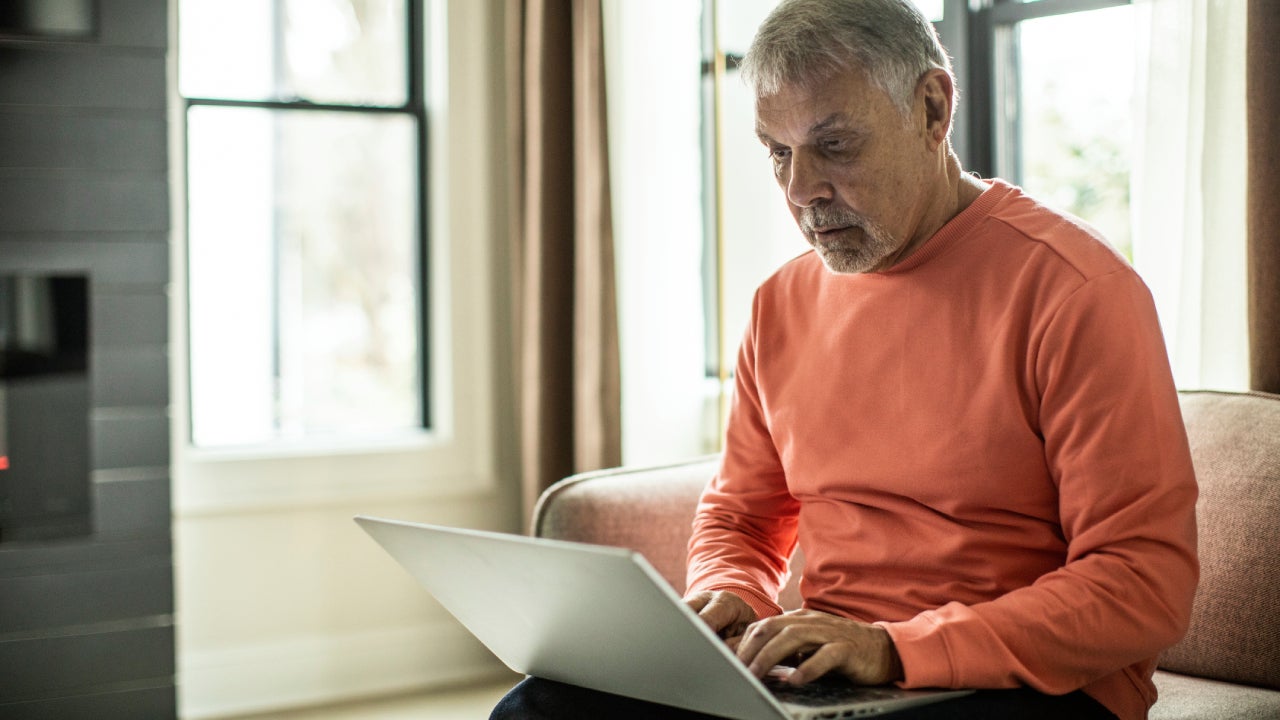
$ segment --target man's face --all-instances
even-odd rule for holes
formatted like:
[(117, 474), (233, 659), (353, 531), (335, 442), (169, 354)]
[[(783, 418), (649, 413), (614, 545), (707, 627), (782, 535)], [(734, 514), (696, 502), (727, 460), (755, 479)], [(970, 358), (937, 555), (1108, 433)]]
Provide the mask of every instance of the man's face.
[(854, 273), (886, 270), (928, 238), (920, 235), (920, 221), (929, 203), (930, 169), (937, 170), (937, 155), (929, 152), (924, 135), (924, 118), (918, 111), (905, 118), (886, 92), (858, 72), (844, 72), (816, 86), (816, 90), (787, 85), (778, 93), (758, 98), (756, 105), (756, 134), (769, 151), (776, 179), (784, 192), (790, 210), (806, 238), (831, 272)]

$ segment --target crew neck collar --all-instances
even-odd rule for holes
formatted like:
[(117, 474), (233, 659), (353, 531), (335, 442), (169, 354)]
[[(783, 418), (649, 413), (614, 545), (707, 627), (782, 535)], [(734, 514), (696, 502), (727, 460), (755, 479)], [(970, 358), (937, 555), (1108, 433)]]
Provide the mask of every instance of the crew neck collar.
[(1011, 185), (999, 179), (982, 180), (989, 186), (964, 209), (949, 220), (922, 245), (909, 256), (886, 270), (865, 274), (869, 276), (893, 276), (908, 272), (926, 263), (944, 251), (957, 239), (965, 235), (1014, 189)]

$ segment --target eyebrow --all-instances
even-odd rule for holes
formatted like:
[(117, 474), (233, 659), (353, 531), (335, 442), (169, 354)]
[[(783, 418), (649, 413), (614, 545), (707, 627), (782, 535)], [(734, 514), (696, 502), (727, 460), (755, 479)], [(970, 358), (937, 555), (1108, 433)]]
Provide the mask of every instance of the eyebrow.
[[(846, 115), (841, 112), (834, 112), (813, 125), (807, 130), (807, 136), (811, 137), (834, 130), (838, 130), (850, 132), (856, 132), (851, 126)], [(757, 137), (763, 144), (769, 144), (776, 141), (764, 131), (758, 120), (755, 128)]]

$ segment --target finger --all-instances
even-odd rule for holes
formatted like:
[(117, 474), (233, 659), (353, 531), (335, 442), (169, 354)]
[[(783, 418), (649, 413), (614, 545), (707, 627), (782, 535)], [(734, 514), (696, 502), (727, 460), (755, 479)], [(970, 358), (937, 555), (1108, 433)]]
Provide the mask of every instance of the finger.
[(737, 647), (737, 654), (739, 659), (750, 667), (760, 652), (765, 646), (786, 624), (786, 616), (779, 616), (756, 622), (747, 627)]
[(798, 611), (773, 617), (751, 624), (744, 634), (744, 642), (745, 646), (739, 656), (744, 662), (748, 662), (775, 636), (790, 626), (802, 624), (812, 624), (814, 620), (802, 612)]
[(797, 666), (793, 672), (787, 677), (787, 682), (796, 686), (802, 685), (822, 677), (833, 671), (844, 666), (847, 660), (848, 648), (842, 645), (827, 644), (820, 647), (811, 655)]
[(746, 602), (734, 594), (726, 592), (718, 592), (713, 594), (711, 598), (699, 612), (699, 616), (715, 631), (723, 637), (740, 635), (748, 624), (755, 619), (755, 613)]
[(684, 602), (696, 613), (700, 613), (703, 608), (708, 604), (712, 597), (712, 593), (708, 592), (701, 592), (689, 597), (685, 598)]
[[(739, 655), (748, 665), (750, 671), (758, 677), (762, 677), (772, 668), (784, 660), (798, 654), (811, 652), (822, 645), (823, 635), (818, 629), (811, 626), (788, 623), (778, 623), (775, 627), (761, 632), (754, 637), (749, 632), (744, 644), (751, 643), (746, 652), (752, 656), (744, 659), (744, 650), (740, 646)], [(766, 638), (763, 633), (773, 630)]]
[(699, 616), (710, 626), (712, 630), (718, 633), (735, 621), (731, 608), (719, 597), (713, 597), (699, 610)]

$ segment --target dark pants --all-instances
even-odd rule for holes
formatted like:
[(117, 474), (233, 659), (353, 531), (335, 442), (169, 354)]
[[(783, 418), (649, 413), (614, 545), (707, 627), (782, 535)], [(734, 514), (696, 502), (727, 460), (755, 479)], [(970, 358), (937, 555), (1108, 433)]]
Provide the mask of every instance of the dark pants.
[[(711, 720), (713, 716), (622, 697), (543, 679), (528, 678), (515, 687), (494, 709), (490, 720)], [(1063, 696), (1050, 696), (1025, 688), (1006, 690), (983, 690), (964, 697), (900, 711), (887, 716), (898, 720), (1115, 720), (1115, 716), (1090, 697), (1079, 691)]]

